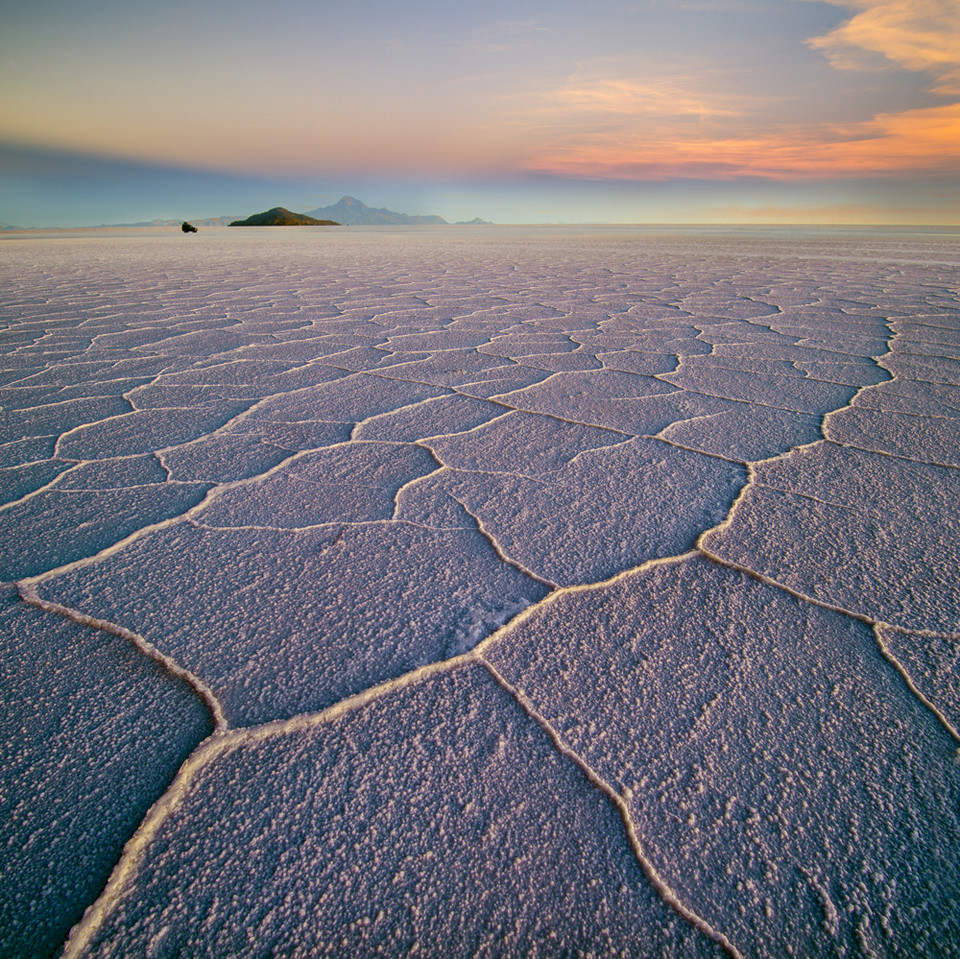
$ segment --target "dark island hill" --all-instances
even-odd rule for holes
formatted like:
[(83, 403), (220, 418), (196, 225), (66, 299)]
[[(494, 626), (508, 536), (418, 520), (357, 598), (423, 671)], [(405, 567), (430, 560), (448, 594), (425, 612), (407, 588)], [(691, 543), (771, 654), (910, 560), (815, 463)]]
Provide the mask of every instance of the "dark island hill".
[(282, 207), (276, 207), (261, 213), (254, 214), (243, 220), (232, 221), (229, 226), (338, 226), (342, 224), (328, 219), (319, 219), (303, 214), (294, 213)]

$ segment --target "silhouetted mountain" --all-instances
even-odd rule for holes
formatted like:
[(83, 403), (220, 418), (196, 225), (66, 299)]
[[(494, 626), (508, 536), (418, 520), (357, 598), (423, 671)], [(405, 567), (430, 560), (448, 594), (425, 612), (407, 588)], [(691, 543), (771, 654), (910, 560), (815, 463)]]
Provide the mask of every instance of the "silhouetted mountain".
[(456, 225), (493, 225), (492, 221), (488, 221), (483, 219), (479, 217), (476, 217), (468, 221), (457, 221)]
[(189, 220), (192, 224), (206, 227), (227, 226), (239, 218), (236, 216), (222, 216), (196, 219)]
[(354, 197), (344, 196), (334, 205), (310, 211), (309, 216), (330, 217), (345, 225), (414, 225), (435, 224), (444, 225), (448, 222), (436, 215), (419, 216), (399, 213), (382, 208), (371, 208)]
[(267, 211), (249, 216), (246, 220), (235, 220), (228, 225), (233, 226), (300, 226), (341, 225), (340, 223), (330, 219), (318, 219), (308, 215), (294, 213), (282, 207), (275, 207)]

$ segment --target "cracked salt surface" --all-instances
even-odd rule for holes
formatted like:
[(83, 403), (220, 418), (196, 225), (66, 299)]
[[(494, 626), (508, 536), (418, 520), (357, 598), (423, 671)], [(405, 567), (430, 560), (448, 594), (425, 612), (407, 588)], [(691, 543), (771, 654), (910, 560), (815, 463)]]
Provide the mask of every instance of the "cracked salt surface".
[(0, 948), (4, 955), (369, 955), (960, 956), (960, 693), (959, 466), (960, 258), (952, 233), (482, 229), (205, 233), (199, 245), (164, 236), (4, 239), (0, 312), (0, 578), (8, 584), (0, 610), (5, 716), (0, 804), (5, 840)]

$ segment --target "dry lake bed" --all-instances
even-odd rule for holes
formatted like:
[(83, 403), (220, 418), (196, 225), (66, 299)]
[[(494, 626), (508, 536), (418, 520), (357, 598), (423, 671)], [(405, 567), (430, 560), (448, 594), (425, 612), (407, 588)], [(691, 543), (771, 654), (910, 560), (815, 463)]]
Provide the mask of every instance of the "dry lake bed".
[(960, 957), (960, 232), (947, 229), (858, 230), (452, 227), (6, 235), (0, 242), (0, 630), (3, 710), (0, 719), (0, 953), (4, 956), (507, 956)]

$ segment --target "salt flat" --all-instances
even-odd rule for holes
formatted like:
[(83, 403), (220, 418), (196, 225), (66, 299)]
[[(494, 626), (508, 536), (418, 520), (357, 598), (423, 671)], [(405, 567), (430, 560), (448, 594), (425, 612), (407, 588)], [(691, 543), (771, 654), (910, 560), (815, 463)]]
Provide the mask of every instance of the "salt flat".
[(960, 956), (960, 239), (956, 231), (480, 227), (49, 235), (0, 239), (2, 664), (0, 950), (4, 956), (368, 956)]

